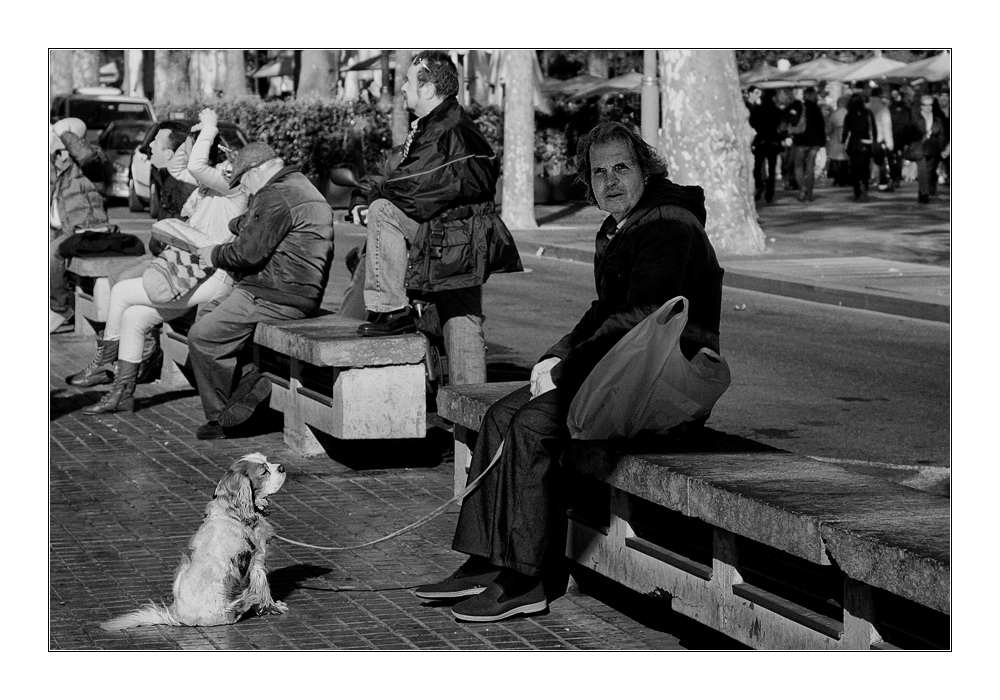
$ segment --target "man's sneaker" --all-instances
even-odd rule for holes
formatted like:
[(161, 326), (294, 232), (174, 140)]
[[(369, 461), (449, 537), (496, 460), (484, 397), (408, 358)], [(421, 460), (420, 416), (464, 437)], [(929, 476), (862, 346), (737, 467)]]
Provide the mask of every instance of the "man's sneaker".
[(530, 578), (504, 568), (496, 579), (480, 594), (457, 603), (452, 609), (455, 619), (472, 622), (493, 622), (514, 616), (544, 612), (547, 608), (547, 601), (541, 579)]
[(503, 569), (489, 564), (478, 558), (471, 558), (449, 577), (440, 582), (420, 586), (414, 590), (415, 596), (426, 599), (451, 599), (477, 595), (485, 591)]
[(220, 413), (218, 423), (223, 427), (230, 428), (242, 424), (251, 417), (256, 409), (270, 394), (272, 388), (270, 380), (258, 372), (252, 371), (243, 377), (229, 401)]
[(369, 322), (359, 326), (357, 333), (362, 336), (372, 337), (397, 335), (416, 332), (416, 321), (410, 307), (408, 306), (395, 311), (380, 313), (369, 313)]
[(196, 438), (200, 440), (209, 440), (226, 439), (226, 436), (222, 427), (217, 421), (210, 421), (196, 429)]

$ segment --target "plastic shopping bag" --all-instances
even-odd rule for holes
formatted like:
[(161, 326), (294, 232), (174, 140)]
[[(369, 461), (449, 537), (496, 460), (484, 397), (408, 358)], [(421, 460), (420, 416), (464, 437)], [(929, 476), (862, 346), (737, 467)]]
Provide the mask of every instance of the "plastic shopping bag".
[(727, 362), (713, 351), (703, 347), (690, 362), (680, 351), (679, 341), (688, 318), (688, 300), (679, 296), (670, 300), (626, 334), (594, 368), (583, 383), (570, 406), (568, 417), (568, 427), (573, 438), (591, 440), (631, 438), (640, 432), (665, 433), (675, 426), (708, 415), (716, 402), (730, 385), (731, 377)]

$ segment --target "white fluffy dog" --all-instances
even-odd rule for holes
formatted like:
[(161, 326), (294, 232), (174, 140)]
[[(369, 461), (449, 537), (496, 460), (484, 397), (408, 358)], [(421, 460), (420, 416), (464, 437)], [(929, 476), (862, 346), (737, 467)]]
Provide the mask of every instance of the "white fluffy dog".
[(255, 609), (257, 614), (280, 614), (287, 611), (287, 604), (272, 599), (266, 575), (265, 561), (267, 541), (274, 532), (261, 511), (268, 506), (268, 498), (281, 488), (286, 478), (284, 467), (269, 462), (260, 452), (243, 456), (233, 464), (216, 488), (213, 501), (208, 504), (204, 522), (190, 541), (190, 557), (183, 555), (173, 583), (174, 600), (170, 606), (151, 604), (101, 624), (105, 630), (118, 630), (147, 625), (211, 626), (236, 623), (247, 611)]

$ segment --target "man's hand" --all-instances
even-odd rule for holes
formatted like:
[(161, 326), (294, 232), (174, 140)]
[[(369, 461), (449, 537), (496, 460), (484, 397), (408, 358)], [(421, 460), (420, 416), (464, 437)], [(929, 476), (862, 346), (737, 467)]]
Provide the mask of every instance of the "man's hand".
[(204, 108), (199, 115), (200, 124), (204, 127), (213, 127), (217, 128), (218, 122), (218, 115), (212, 108)]
[(351, 212), (353, 223), (357, 225), (366, 225), (367, 221), (368, 207), (362, 205), (358, 205)]
[(212, 266), (212, 253), (217, 246), (215, 244), (198, 249), (197, 253), (200, 260), (200, 265), (206, 268)]
[(555, 357), (543, 359), (533, 367), (530, 377), (530, 391), (533, 398), (541, 394), (556, 388), (551, 376), (551, 371), (561, 360)]

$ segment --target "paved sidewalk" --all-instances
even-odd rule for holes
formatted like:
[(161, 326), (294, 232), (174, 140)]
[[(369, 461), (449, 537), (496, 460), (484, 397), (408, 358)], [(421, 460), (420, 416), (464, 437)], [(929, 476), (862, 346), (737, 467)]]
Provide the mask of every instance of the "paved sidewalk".
[[(760, 224), (765, 235), (767, 249), (761, 255), (743, 256), (720, 253), (727, 286), (923, 319), (946, 322), (950, 320), (950, 192), (946, 185), (928, 206), (916, 203), (916, 183), (906, 183), (894, 193), (872, 190), (869, 203), (855, 203), (849, 188), (817, 187), (815, 202), (799, 203), (792, 192), (778, 192), (774, 203), (759, 208)], [(594, 235), (606, 216), (595, 207), (579, 204), (536, 206), (537, 231), (513, 231), (523, 258), (539, 255), (591, 263), (594, 255)]]
[[(274, 541), (268, 563), (273, 594), (291, 607), (287, 615), (249, 619), (234, 626), (214, 628), (141, 628), (125, 632), (103, 632), (97, 623), (153, 600), (170, 602), (173, 571), (200, 523), (217, 481), (232, 462), (242, 454), (258, 450), (286, 467), (289, 479), (273, 500), (269, 519), (283, 537), (315, 544), (340, 546), (370, 541), (405, 526), (450, 499), (452, 486), (451, 435), (438, 424), (424, 441), (335, 446), (330, 457), (300, 458), (283, 445), (279, 417), (252, 435), (234, 440), (199, 442), (192, 435), (204, 416), (194, 390), (164, 392), (151, 383), (137, 388), (138, 412), (89, 417), (79, 412), (105, 389), (78, 390), (62, 379), (85, 364), (93, 352), (93, 341), (67, 334), (50, 337), (50, 648), (61, 649), (665, 649), (729, 647), (730, 641), (679, 618), (671, 633), (661, 631), (671, 618), (662, 601), (631, 602), (641, 613), (635, 620), (619, 610), (630, 608), (626, 597), (617, 610), (589, 596), (569, 593), (552, 602), (549, 614), (491, 624), (459, 624), (447, 607), (422, 602), (408, 589), (446, 576), (465, 559), (449, 549), (457, 517), (457, 506), (425, 527), (375, 547), (347, 553), (328, 553)], [(680, 640), (675, 629), (686, 630)]]

